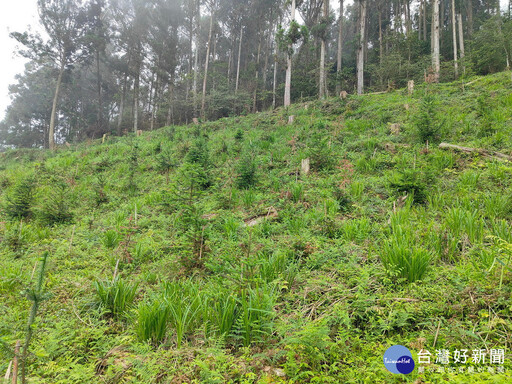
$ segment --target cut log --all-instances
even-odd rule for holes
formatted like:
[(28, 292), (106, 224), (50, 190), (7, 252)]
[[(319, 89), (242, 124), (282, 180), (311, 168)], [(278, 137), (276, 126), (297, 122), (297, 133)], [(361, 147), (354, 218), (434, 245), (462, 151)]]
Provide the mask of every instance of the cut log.
[(485, 157), (501, 160), (512, 161), (512, 156), (507, 155), (499, 152), (489, 151), (483, 149), (466, 147), (451, 144), (447, 143), (442, 143), (439, 145), (439, 149), (452, 150), (468, 153), (477, 153)]

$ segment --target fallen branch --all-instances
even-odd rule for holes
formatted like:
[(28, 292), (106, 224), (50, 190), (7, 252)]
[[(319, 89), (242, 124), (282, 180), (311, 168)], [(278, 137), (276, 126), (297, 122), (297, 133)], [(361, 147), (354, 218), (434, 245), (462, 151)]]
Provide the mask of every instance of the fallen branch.
[(444, 149), (448, 150), (449, 149), (467, 153), (477, 153), (483, 156), (501, 160), (512, 161), (512, 156), (507, 155), (502, 153), (484, 150), (485, 149), (474, 148), (459, 146), (447, 143), (441, 143), (439, 146), (440, 149)]

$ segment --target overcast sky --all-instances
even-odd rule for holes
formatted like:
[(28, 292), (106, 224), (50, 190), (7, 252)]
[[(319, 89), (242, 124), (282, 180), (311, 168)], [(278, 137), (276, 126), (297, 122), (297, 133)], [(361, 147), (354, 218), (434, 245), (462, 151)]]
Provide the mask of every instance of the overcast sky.
[(24, 69), (25, 59), (15, 55), (16, 45), (16, 41), (9, 37), (9, 33), (17, 31), (23, 32), (27, 30), (28, 25), (38, 26), (37, 0), (15, 0), (13, 1), (6, 1), (2, 2), (2, 10), (0, 13), (0, 51), (3, 57), (0, 73), (0, 120), (3, 120), (5, 108), (10, 104), (10, 99), (8, 95), (8, 86), (15, 82), (15, 76), (19, 73), (23, 73)]
[[(2, 10), (0, 13), (0, 51), (3, 57), (0, 73), (0, 120), (3, 120), (6, 107), (10, 104), (10, 99), (8, 93), (8, 86), (15, 82), (15, 76), (24, 70), (25, 59), (15, 54), (16, 48), (16, 41), (9, 37), (9, 33), (15, 31), (24, 32), (30, 25), (34, 31), (39, 29), (37, 6), (37, 0), (15, 0), (11, 1), (2, 1)], [(338, 10), (339, 1), (331, 0), (332, 7)], [(501, 0), (503, 8), (508, 0)], [(349, 4), (353, 1), (349, 0), (344, 3)]]

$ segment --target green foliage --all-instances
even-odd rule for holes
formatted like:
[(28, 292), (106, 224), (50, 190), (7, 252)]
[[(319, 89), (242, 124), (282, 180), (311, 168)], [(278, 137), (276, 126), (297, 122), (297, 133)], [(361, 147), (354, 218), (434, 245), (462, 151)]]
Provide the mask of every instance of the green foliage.
[(502, 19), (498, 16), (494, 16), (484, 22), (477, 32), (472, 36), (471, 47), (471, 61), (473, 62), (475, 71), (480, 74), (486, 74), (504, 70), (507, 64), (506, 59), (506, 52), (510, 53), (512, 47), (510, 41), (512, 29), (510, 26), (511, 22), (510, 19), (503, 27)]
[(190, 280), (182, 283), (177, 281), (166, 282), (164, 285), (164, 299), (169, 308), (170, 318), (170, 323), (175, 333), (177, 349), (181, 348), (184, 337), (197, 327), (201, 319), (202, 298), (200, 295), (198, 284)]
[(106, 312), (109, 315), (117, 319), (119, 319), (126, 315), (127, 311), (131, 308), (137, 293), (138, 284), (126, 282), (118, 276), (116, 276), (113, 281), (95, 281), (93, 285), (95, 289), (98, 303)]
[(237, 177), (236, 184), (239, 189), (249, 189), (257, 183), (257, 165), (256, 161), (252, 155), (248, 152), (244, 153), (237, 165)]
[(38, 217), (41, 222), (46, 225), (51, 226), (58, 224), (63, 224), (71, 222), (73, 219), (73, 215), (70, 209), (70, 199), (68, 186), (62, 182), (57, 182), (44, 198), (42, 206), (38, 213)]
[(272, 332), (274, 312), (273, 309), (276, 299), (274, 291), (270, 288), (247, 289), (242, 291), (238, 299), (240, 315), (237, 319), (234, 333), (234, 337), (241, 342), (243, 346), (247, 347), (256, 342), (263, 342)]
[(167, 335), (171, 313), (169, 305), (163, 301), (155, 300), (150, 303), (141, 303), (137, 310), (137, 323), (135, 331), (140, 341), (148, 341), (155, 345), (162, 343), (165, 339)]
[(38, 260), (40, 263), (40, 268), (37, 277), (37, 285), (33, 288), (26, 289), (23, 293), (32, 303), (31, 309), (27, 324), (26, 335), (22, 353), (21, 364), (22, 365), (21, 374), (22, 382), (25, 382), (26, 378), (26, 373), (28, 352), (33, 333), (33, 326), (38, 309), (41, 303), (49, 297), (43, 286), (45, 275), (47, 262), (49, 254), (48, 252), (44, 252), (42, 256)]
[(493, 250), (495, 254), (494, 262), (490, 268), (491, 270), (495, 265), (501, 270), (500, 274), (500, 278), (499, 285), (498, 289), (502, 289), (505, 271), (512, 272), (512, 270), (510, 267), (512, 260), (512, 243), (496, 237), (490, 237), (493, 242)]
[(304, 200), (304, 187), (302, 183), (295, 183), (291, 185), (290, 192), (292, 201), (296, 203), (301, 202)]
[(127, 189), (132, 192), (132, 193), (136, 191), (137, 187), (135, 177), (138, 171), (139, 151), (139, 147), (137, 142), (132, 146), (128, 160), (128, 180)]
[(166, 147), (165, 149), (160, 151), (156, 157), (157, 163), (157, 167), (158, 171), (166, 175), (166, 179), (168, 183), (169, 181), (169, 174), (172, 168), (174, 168), (176, 165), (171, 152), (169, 148)]
[(439, 103), (436, 97), (431, 94), (427, 94), (422, 100), (417, 114), (414, 118), (414, 122), (419, 140), (422, 143), (436, 143), (440, 141), (441, 137), (441, 123), (439, 122), (438, 113)]
[(277, 36), (277, 40), (279, 44), (279, 49), (282, 51), (288, 52), (289, 55), (293, 55), (293, 48), (292, 46), (301, 40), (307, 41), (309, 37), (309, 31), (307, 27), (299, 24), (296, 20), (292, 20), (288, 29), (289, 30), (285, 30), (279, 25)]
[(427, 198), (427, 186), (425, 178), (421, 171), (412, 169), (406, 169), (402, 171), (393, 173), (390, 183), (390, 188), (399, 195), (408, 194), (414, 203), (422, 204), (426, 202)]
[[(381, 364), (387, 346), (401, 343), (417, 353), (419, 344), (432, 345), (441, 320), (436, 349), (462, 344), (469, 349), (481, 349), (481, 339), (494, 348), (500, 348), (510, 317), (510, 256), (507, 246), (489, 235), (510, 243), (512, 167), (509, 162), (418, 144), (411, 130), (425, 87), (442, 99), (442, 114), (447, 117), (446, 142), (507, 154), (512, 143), (508, 108), (512, 107), (510, 75), (505, 73), (460, 83), (419, 85), (411, 97), (404, 91), (313, 101), (282, 110), (148, 132), (141, 137), (107, 138), (101, 146), (91, 143), (49, 151), (10, 151), (0, 154), (0, 202), (3, 207), (22, 175), (37, 174), (37, 193), (32, 205), (36, 213), (57, 188), (55, 180), (65, 181), (67, 203), (75, 220), (50, 228), (25, 219), (0, 222), (0, 295), (0, 350), (4, 372), (27, 320), (20, 316), (29, 306), (18, 294), (31, 278), (37, 283), (38, 265), (33, 269), (34, 256), (51, 250), (53, 268), (46, 285), (58, 298), (44, 303), (45, 321), (33, 321), (27, 381), (42, 379), (52, 383), (181, 381), (186, 382), (290, 382), (303, 383), (388, 382), (392, 377)], [(256, 185), (238, 190), (239, 165), (245, 154), (258, 161)], [(300, 162), (312, 153), (312, 147), (332, 163), (306, 176), (297, 172)], [(446, 373), (425, 373), (423, 381), (468, 382), (486, 377)], [(138, 194), (127, 188), (130, 154), (136, 142), (139, 151), (135, 174)], [(118, 262), (115, 274), (123, 277), (123, 284), (90, 280)], [(175, 163), (166, 178), (156, 159), (166, 150)], [(487, 135), (478, 134), (485, 118), (500, 123)], [(177, 99), (173, 118), (187, 114), (187, 107)], [(221, 68), (215, 67), (215, 87), (222, 87)], [(404, 129), (390, 136), (388, 123), (397, 123)], [(290, 114), (297, 116), (294, 125), (285, 124)], [(109, 201), (97, 202), (101, 188)], [(491, 379), (501, 381), (504, 374), (494, 374)], [(480, 113), (477, 96), (484, 95)], [(366, 85), (379, 83), (374, 77)], [(204, 189), (203, 179), (212, 184)], [(157, 114), (165, 116), (163, 105)]]
[(113, 249), (117, 247), (119, 245), (120, 237), (118, 232), (114, 230), (108, 230), (103, 233), (101, 240), (101, 241), (105, 248), (109, 249)]
[(210, 333), (212, 333), (223, 339), (231, 338), (236, 320), (239, 316), (240, 309), (238, 303), (236, 294), (229, 292), (220, 292), (215, 294), (204, 302), (206, 306), (205, 310), (207, 323)]
[(309, 146), (308, 154), (310, 161), (311, 169), (315, 171), (329, 171), (333, 170), (336, 164), (336, 159), (335, 155), (332, 150), (329, 137), (319, 133), (315, 133), (312, 138), (311, 144)]
[(422, 279), (430, 264), (432, 258), (430, 254), (427, 250), (414, 246), (410, 243), (399, 237), (396, 237), (387, 242), (382, 246), (380, 256), (383, 264), (387, 271), (391, 276), (405, 279), (411, 283)]
[(35, 181), (29, 177), (20, 180), (15, 186), (11, 194), (7, 196), (5, 210), (8, 217), (16, 219), (27, 218), (32, 215), (32, 206), (34, 199)]

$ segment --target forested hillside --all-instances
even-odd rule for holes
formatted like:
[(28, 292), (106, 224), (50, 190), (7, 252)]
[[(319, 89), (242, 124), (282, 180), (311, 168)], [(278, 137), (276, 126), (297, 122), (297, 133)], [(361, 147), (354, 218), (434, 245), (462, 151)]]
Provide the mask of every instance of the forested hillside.
[[(20, 341), (19, 361), (25, 365), (26, 383), (449, 383), (511, 383), (511, 344), (512, 170), (512, 82), (508, 71), (460, 83), (427, 84), (386, 93), (317, 100), (267, 112), (183, 126), (169, 126), (157, 130), (60, 147), (53, 151), (21, 149), (0, 153), (0, 295), (0, 372), (11, 370), (16, 341)], [(408, 347), (417, 365), (410, 375), (394, 375), (383, 366), (383, 353), (394, 343)], [(441, 360), (439, 351), (467, 350), (467, 362)], [(422, 365), (418, 353), (431, 352), (431, 363)]]
[(25, 71), (10, 88), (12, 102), (0, 127), (0, 144), (4, 148), (21, 147), (54, 148), (55, 144), (74, 143), (108, 134), (122, 135), (126, 133), (192, 122), (195, 117), (203, 121), (267, 110), (292, 103), (338, 95), (343, 91), (350, 94), (382, 91), (404, 87), (411, 79), (417, 83), (459, 80), (500, 71), (510, 66), (512, 47), (512, 26), (509, 0), (500, 12), (498, 0), (358, 0), (354, 1), (300, 0), (38, 0), (41, 27), (27, 31), (12, 32), (12, 37), (19, 42), (20, 53), (29, 59)]

